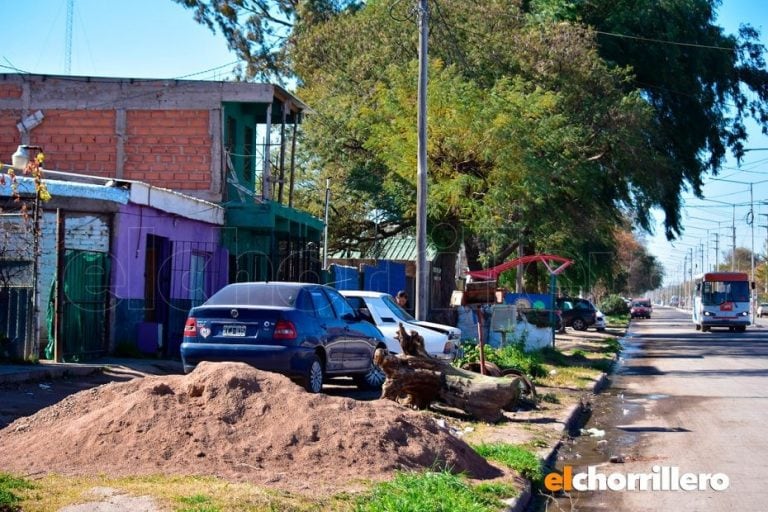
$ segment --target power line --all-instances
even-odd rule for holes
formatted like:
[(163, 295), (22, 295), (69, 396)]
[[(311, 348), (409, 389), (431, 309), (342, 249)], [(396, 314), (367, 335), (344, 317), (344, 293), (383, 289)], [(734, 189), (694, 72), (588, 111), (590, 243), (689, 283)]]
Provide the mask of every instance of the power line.
[(666, 40), (623, 34), (595, 30), (594, 32), (598, 34), (612, 37), (623, 38), (655, 43), (690, 47), (728, 51), (734, 51), (738, 49), (737, 47), (724, 47), (713, 45), (707, 45)]

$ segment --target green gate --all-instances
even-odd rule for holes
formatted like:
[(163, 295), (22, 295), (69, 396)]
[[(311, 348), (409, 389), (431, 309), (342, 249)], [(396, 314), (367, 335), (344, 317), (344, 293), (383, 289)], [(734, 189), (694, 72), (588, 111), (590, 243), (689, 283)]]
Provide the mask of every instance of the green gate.
[(62, 303), (60, 332), (63, 339), (63, 356), (65, 361), (78, 361), (106, 354), (108, 350), (108, 327), (109, 273), (110, 259), (108, 253), (78, 250), (65, 250), (63, 266), (64, 275), (59, 284), (63, 287), (61, 297)]

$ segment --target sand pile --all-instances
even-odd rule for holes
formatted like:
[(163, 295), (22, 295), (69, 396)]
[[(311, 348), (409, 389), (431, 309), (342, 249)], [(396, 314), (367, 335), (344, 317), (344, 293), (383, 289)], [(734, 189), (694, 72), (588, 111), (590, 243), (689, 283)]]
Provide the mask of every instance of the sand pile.
[(239, 363), (203, 363), (190, 375), (148, 377), (121, 383), (111, 383), (75, 394), (29, 417), (20, 418), (0, 432), (0, 468), (27, 474), (44, 473), (134, 475), (155, 473), (212, 475), (297, 491), (331, 491), (356, 488), (355, 481), (390, 479), (394, 470), (448, 467), (481, 479), (499, 477), (502, 472), (489, 464), (462, 441), (438, 426), (430, 416), (409, 410), (388, 401), (361, 402), (345, 398), (309, 394), (285, 377)]

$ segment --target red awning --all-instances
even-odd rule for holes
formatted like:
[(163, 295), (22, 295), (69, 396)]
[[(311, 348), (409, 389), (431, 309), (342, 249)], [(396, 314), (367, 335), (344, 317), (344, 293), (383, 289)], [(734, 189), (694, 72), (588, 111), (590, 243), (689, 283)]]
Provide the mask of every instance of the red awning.
[(481, 270), (467, 272), (468, 275), (477, 280), (496, 280), (501, 273), (518, 266), (533, 262), (542, 262), (547, 268), (551, 275), (557, 275), (574, 262), (569, 259), (554, 255), (538, 254), (534, 255), (525, 256), (511, 260), (490, 268)]

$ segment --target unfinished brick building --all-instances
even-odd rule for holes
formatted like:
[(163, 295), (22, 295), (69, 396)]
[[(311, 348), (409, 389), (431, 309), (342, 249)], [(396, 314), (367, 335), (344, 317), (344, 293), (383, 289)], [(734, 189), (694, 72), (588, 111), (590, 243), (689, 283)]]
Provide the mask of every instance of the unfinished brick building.
[(284, 89), (268, 84), (180, 80), (99, 78), (19, 74), (1, 74), (0, 79), (0, 160), (7, 161), (20, 143), (41, 146), (46, 154), (45, 168), (94, 176), (116, 181), (142, 181), (226, 206), (223, 243), (231, 255), (230, 281), (270, 279), (320, 281), (319, 249), (323, 223), (317, 218), (293, 208), (293, 155), (297, 130), (306, 106)]

